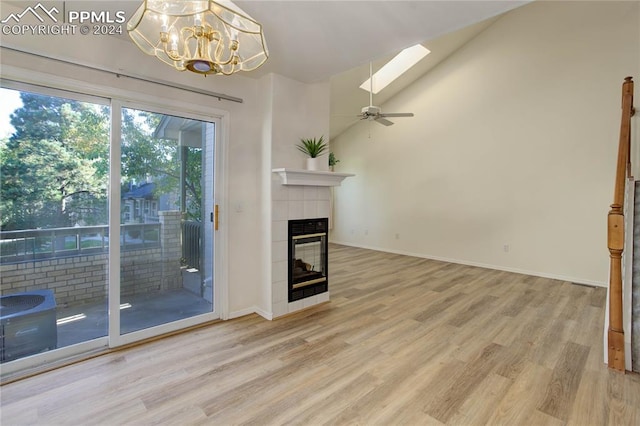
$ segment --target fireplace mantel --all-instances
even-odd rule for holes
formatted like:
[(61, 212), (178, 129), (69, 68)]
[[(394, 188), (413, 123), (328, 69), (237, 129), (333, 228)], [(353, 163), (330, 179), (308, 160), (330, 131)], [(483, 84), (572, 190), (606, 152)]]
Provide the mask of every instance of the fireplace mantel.
[(321, 186), (325, 187), (330, 186), (340, 186), (342, 182), (345, 178), (355, 176), (354, 174), (333, 172), (317, 171), (302, 170), (282, 168), (277, 168), (272, 170), (274, 173), (278, 173), (282, 180), (282, 185), (294, 185), (317, 186)]

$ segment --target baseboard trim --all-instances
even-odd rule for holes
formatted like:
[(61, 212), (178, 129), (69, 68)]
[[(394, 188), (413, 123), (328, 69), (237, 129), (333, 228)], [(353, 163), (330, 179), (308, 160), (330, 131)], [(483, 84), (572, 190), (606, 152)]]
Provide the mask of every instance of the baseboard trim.
[(233, 319), (252, 314), (257, 314), (263, 317), (268, 320), (273, 320), (273, 314), (263, 310), (255, 306), (252, 307), (243, 309), (231, 312), (230, 313), (228, 319)]
[(254, 307), (254, 312), (259, 315), (268, 320), (273, 320), (273, 314), (272, 312), (268, 312), (264, 310), (257, 307)]
[(362, 245), (338, 241), (330, 241), (330, 243), (352, 247), (365, 249), (408, 256), (464, 265), (483, 268), (534, 276), (564, 281), (572, 282), (578, 284), (600, 287), (608, 287), (607, 283), (580, 278), (527, 270), (477, 262), (463, 260), (430, 255), (421, 253), (416, 253), (399, 250), (388, 249), (372, 246)]

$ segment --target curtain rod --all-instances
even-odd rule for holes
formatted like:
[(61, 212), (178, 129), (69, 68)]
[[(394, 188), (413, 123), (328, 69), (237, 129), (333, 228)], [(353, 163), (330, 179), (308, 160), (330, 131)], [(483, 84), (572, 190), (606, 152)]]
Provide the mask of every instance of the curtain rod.
[(114, 75), (118, 78), (123, 77), (145, 82), (164, 86), (217, 98), (219, 101), (224, 100), (240, 103), (243, 103), (243, 99), (224, 94), (203, 90), (199, 90), (188, 86), (165, 81), (163, 80), (154, 80), (139, 76), (114, 71), (104, 68), (76, 63), (62, 59), (47, 56), (10, 47), (0, 46), (0, 48), (41, 58), (96, 71), (104, 72)]

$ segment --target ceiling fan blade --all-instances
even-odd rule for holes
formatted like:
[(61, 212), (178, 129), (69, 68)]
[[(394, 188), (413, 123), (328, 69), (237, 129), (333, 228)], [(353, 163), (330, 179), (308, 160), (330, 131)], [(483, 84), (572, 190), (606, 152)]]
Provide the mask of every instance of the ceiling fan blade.
[(379, 115), (375, 117), (374, 120), (375, 121), (386, 126), (390, 126), (394, 124), (394, 123), (390, 121), (385, 119), (383, 116)]
[(352, 114), (332, 114), (331, 117), (340, 118), (355, 118), (362, 117), (362, 114), (356, 114), (350, 113)]
[(385, 117), (412, 117), (415, 115), (412, 113), (381, 113), (380, 116)]
[(348, 123), (344, 125), (345, 127), (345, 129), (350, 127), (359, 122), (362, 121), (362, 118), (356, 118), (352, 120), (348, 122)]

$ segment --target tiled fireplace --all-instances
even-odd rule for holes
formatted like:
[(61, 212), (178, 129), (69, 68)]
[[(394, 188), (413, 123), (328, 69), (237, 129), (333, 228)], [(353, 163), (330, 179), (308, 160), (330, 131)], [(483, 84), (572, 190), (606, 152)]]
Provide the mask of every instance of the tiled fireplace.
[(274, 175), (272, 190), (273, 199), (272, 204), (272, 309), (273, 317), (277, 317), (309, 307), (329, 300), (329, 291), (323, 292), (289, 302), (288, 264), (289, 254), (289, 220), (328, 218), (330, 214), (331, 187), (322, 187), (302, 185), (283, 186), (279, 177)]
[[(326, 225), (326, 235), (323, 240), (325, 251), (331, 220), (331, 187), (340, 185), (346, 177), (354, 176), (353, 174), (289, 169), (273, 169), (271, 186), (272, 194), (272, 290), (272, 314), (274, 318), (325, 302), (329, 301), (330, 293), (328, 264), (326, 251), (323, 268), (318, 264), (315, 255), (310, 254), (303, 267), (311, 272), (318, 272), (322, 269), (325, 279), (324, 286), (320, 277), (314, 278), (316, 286), (302, 293), (302, 298), (297, 298), (299, 294), (290, 294), (289, 281), (289, 258), (290, 254), (289, 239), (289, 221), (328, 218)], [(318, 248), (316, 243), (299, 247), (307, 249)], [(315, 242), (308, 239), (305, 244)], [(318, 235), (323, 232), (313, 232)]]

